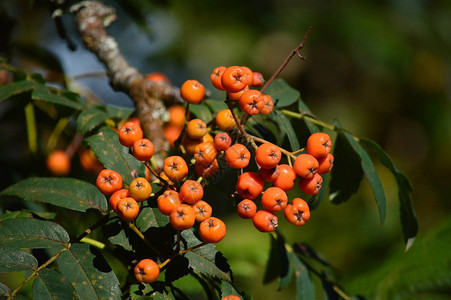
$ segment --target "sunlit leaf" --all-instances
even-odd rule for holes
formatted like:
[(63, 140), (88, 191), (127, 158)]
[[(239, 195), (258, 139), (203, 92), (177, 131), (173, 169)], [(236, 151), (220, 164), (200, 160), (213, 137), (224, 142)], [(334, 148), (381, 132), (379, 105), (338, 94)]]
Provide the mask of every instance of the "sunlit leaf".
[(376, 143), (372, 140), (361, 138), (360, 143), (373, 151), (377, 154), (382, 164), (388, 168), (393, 174), (398, 186), (398, 193), (400, 204), (400, 213), (401, 221), (406, 247), (406, 251), (410, 248), (418, 232), (418, 222), (412, 199), (412, 187), (406, 176), (401, 172), (400, 172), (386, 152)]
[(190, 105), (189, 106), (189, 111), (193, 114), (198, 118), (202, 120), (206, 123), (210, 122), (213, 118), (213, 116), (211, 112), (206, 105), (200, 104), (192, 104)]
[(124, 231), (127, 229), (123, 227), (119, 218), (111, 218), (102, 228), (104, 234), (112, 244), (120, 246), (125, 250), (129, 251), (133, 251), (133, 247), (131, 243), (130, 242), (128, 234)]
[[(298, 109), (301, 114), (313, 117), (314, 118), (315, 118), (313, 114), (308, 107), (303, 101), (302, 99), (299, 99), (298, 104)], [(321, 127), (310, 121), (305, 118), (303, 118), (303, 120), (305, 123), (311, 134), (318, 132), (319, 132), (323, 129)]]
[(68, 107), (72, 108), (76, 110), (81, 110), (85, 107), (86, 103), (81, 101), (77, 101), (69, 98), (62, 95), (58, 95), (50, 91), (50, 88), (45, 86), (37, 86), (33, 91), (32, 95), (32, 99), (37, 100), (45, 101), (51, 103)]
[(120, 144), (117, 133), (108, 127), (104, 127), (96, 134), (86, 139), (89, 146), (94, 152), (96, 156), (105, 167), (105, 168), (113, 170), (119, 173), (122, 177), (124, 183), (128, 184), (135, 178), (139, 176), (141, 177), (145, 177), (145, 165), (139, 161), (129, 153), (129, 148)]
[(12, 292), (11, 291), (5, 284), (4, 284), (0, 282), (0, 294), (1, 296), (6, 295)]
[(208, 99), (203, 101), (203, 103), (209, 107), (213, 114), (215, 114), (220, 111), (228, 108), (227, 105), (224, 100), (222, 102), (221, 100)]
[(85, 212), (91, 209), (99, 210), (101, 212), (107, 212), (108, 206), (105, 197), (94, 185), (77, 179), (69, 178), (45, 178), (31, 177), (15, 184), (2, 191), (0, 195), (16, 196), (22, 198), (27, 201), (34, 201), (51, 204), (57, 206), (77, 211)]
[(26, 248), (32, 249), (33, 248), (60, 248), (65, 246), (65, 244), (69, 242), (69, 234), (59, 225), (49, 221), (45, 221), (29, 218), (19, 218), (17, 219), (11, 219), (0, 221), (0, 244), (5, 247)]
[(273, 114), (273, 119), (277, 122), (279, 123), (280, 128), (282, 132), (287, 134), (290, 144), (292, 151), (294, 151), (300, 149), (300, 147), (298, 139), (296, 133), (287, 117), (282, 113), (276, 109), (274, 109)]
[(101, 124), (107, 119), (109, 118), (109, 115), (106, 113), (105, 109), (100, 109), (96, 107), (92, 107), (90, 108), (85, 110), (81, 113), (80, 114), (77, 119), (77, 130), (82, 134), (84, 134), (90, 131)]
[(31, 90), (39, 86), (39, 84), (33, 81), (23, 80), (24, 81), (19, 81), (7, 84), (8, 85), (0, 86), (0, 102), (9, 98), (14, 95), (26, 92)]
[(57, 271), (53, 269), (44, 269), (39, 272), (33, 284), (33, 299), (40, 299), (44, 300), (48, 299), (50, 300), (57, 299), (72, 299), (77, 295), (73, 287), (67, 279), (62, 274)]
[(221, 297), (225, 297), (229, 295), (232, 295), (239, 296), (241, 300), (243, 298), (233, 285), (229, 282), (225, 281), (221, 281)]
[(38, 263), (36, 259), (33, 255), (28, 252), (19, 249), (7, 247), (0, 247), (0, 273), (4, 273), (27, 270), (30, 270), (37, 267)]
[(110, 118), (115, 118), (121, 120), (125, 119), (130, 117), (130, 116), (134, 111), (134, 109), (125, 107), (120, 107), (108, 104), (103, 106), (106, 110), (106, 112)]
[(61, 272), (70, 282), (78, 294), (83, 296), (84, 299), (121, 299), (121, 292), (118, 279), (108, 264), (98, 251), (86, 244), (78, 243), (73, 245), (70, 249), (61, 253), (57, 260)]
[(273, 99), (277, 106), (282, 107), (288, 106), (296, 102), (300, 97), (300, 92), (292, 87), (282, 79), (275, 79), (268, 87), (265, 92), (266, 94), (270, 95)]
[(138, 217), (136, 220), (136, 224), (139, 229), (143, 232), (147, 231), (150, 227), (162, 227), (166, 226), (169, 222), (169, 218), (165, 215), (160, 212), (158, 208), (147, 207), (143, 207), (145, 208), (142, 208)]

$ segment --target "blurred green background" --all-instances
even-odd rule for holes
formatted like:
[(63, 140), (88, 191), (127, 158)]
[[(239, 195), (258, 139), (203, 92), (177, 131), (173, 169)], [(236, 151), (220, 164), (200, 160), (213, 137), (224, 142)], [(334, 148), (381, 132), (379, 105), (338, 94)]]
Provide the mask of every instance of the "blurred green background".
[[(359, 192), (346, 203), (334, 206), (325, 201), (314, 211), (308, 224), (300, 229), (281, 223), (280, 228), (289, 243), (304, 242), (320, 253), (335, 267), (338, 280), (349, 294), (382, 299), (446, 299), (451, 293), (451, 225), (450, 221), (451, 111), (451, 1), (394, 0), (390, 1), (297, 1), (293, 0), (229, 1), (170, 1), (118, 0), (105, 2), (115, 7), (119, 19), (107, 29), (115, 37), (125, 57), (143, 72), (164, 72), (176, 86), (188, 79), (198, 79), (218, 97), (209, 81), (209, 74), (218, 65), (245, 65), (269, 78), (287, 56), (301, 41), (308, 26), (312, 26), (312, 31), (302, 52), (308, 60), (293, 59), (280, 76), (301, 92), (302, 98), (319, 118), (331, 124), (335, 118), (356, 135), (368, 137), (378, 142), (389, 154), (402, 172), (410, 178), (414, 188), (414, 203), (420, 226), (417, 240), (409, 252), (404, 254), (396, 187), (392, 175), (382, 166), (378, 166), (388, 201), (386, 222), (380, 227), (377, 209), (367, 183), (363, 181)], [(92, 54), (85, 50), (80, 40), (71, 14), (62, 15), (68, 36), (78, 48), (74, 51), (58, 36), (48, 1), (2, 0), (0, 4), (0, 52), (16, 67), (44, 74), (48, 81), (59, 83), (72, 76), (103, 69)], [(234, 272), (237, 287), (257, 299), (291, 298), (295, 292), (292, 284), (287, 291), (277, 292), (277, 283), (263, 285), (262, 280), (269, 249), (269, 237), (256, 231), (251, 223), (234, 215), (232, 206), (218, 203), (228, 227), (228, 237), (217, 246), (228, 258)], [(23, 103), (6, 101), (0, 104), (0, 161), (2, 172), (1, 189), (18, 180), (31, 175), (47, 175), (43, 163), (44, 152), (32, 156), (27, 150)], [(131, 107), (132, 103), (125, 95), (111, 90), (105, 77), (72, 81), (72, 88), (89, 89), (106, 102)], [(37, 118), (43, 123), (54, 124), (38, 113)], [(180, 282), (181, 286), (199, 288), (187, 282)]]

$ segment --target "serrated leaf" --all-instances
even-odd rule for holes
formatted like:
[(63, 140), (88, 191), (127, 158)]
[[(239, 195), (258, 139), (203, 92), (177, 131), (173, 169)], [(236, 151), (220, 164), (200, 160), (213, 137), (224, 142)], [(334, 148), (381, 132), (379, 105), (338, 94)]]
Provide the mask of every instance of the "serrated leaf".
[(78, 295), (82, 295), (84, 299), (121, 299), (121, 292), (118, 279), (108, 264), (98, 251), (86, 244), (79, 243), (73, 244), (70, 249), (61, 253), (57, 260), (61, 273), (67, 278), (74, 288)]
[(84, 134), (92, 130), (96, 127), (103, 123), (105, 120), (109, 118), (109, 117), (105, 110), (100, 109), (96, 107), (92, 107), (86, 110), (85, 110), (81, 113), (80, 114), (77, 119), (77, 130), (82, 134)]
[(132, 108), (120, 107), (112, 105), (105, 105), (103, 106), (106, 110), (106, 112), (110, 118), (115, 118), (121, 120), (128, 118), (129, 118), (134, 111), (134, 109)]
[(22, 198), (27, 201), (34, 201), (51, 204), (57, 206), (77, 211), (85, 212), (91, 209), (99, 210), (101, 212), (107, 212), (108, 206), (104, 195), (92, 184), (77, 179), (69, 178), (45, 178), (31, 177), (15, 184), (2, 191), (0, 195), (16, 196)]
[(7, 220), (7, 219), (26, 218), (30, 218), (32, 217), (32, 213), (25, 211), (6, 211), (4, 214), (0, 215), (0, 221)]
[(50, 91), (49, 87), (43, 86), (37, 86), (33, 91), (32, 95), (32, 99), (37, 100), (39, 100), (51, 103), (68, 107), (72, 108), (76, 110), (82, 110), (86, 105), (85, 103), (81, 101), (77, 101), (64, 96), (55, 94)]
[(21, 218), (17, 219), (11, 219), (0, 221), (0, 244), (5, 247), (23, 248), (27, 248), (31, 249), (36, 248), (60, 248), (65, 246), (65, 244), (69, 242), (69, 234), (59, 225), (49, 221), (43, 221), (30, 218)]
[(307, 299), (315, 299), (315, 288), (310, 276), (309, 272), (306, 266), (300, 258), (294, 253), (290, 251), (289, 258), (294, 270), (294, 272), (296, 279), (296, 299), (300, 300)]
[(129, 148), (120, 144), (117, 133), (108, 127), (104, 127), (99, 132), (99, 133), (88, 138), (86, 140), (90, 148), (94, 151), (95, 155), (105, 167), (105, 168), (113, 170), (119, 173), (122, 177), (124, 183), (128, 184), (135, 178), (139, 176), (145, 177), (145, 165), (139, 161), (129, 153)]
[(268, 283), (277, 278), (279, 278), (278, 289), (280, 291), (288, 286), (292, 279), (292, 270), (288, 256), (285, 246), (285, 241), (283, 237), (276, 231), (276, 237), (270, 235), (271, 239), (271, 243), (270, 254), (268, 262), (265, 271), (263, 282)]
[(286, 116), (281, 112), (277, 109), (274, 109), (272, 116), (273, 115), (274, 115), (273, 119), (277, 122), (278, 122), (280, 128), (282, 132), (286, 133), (288, 137), (292, 151), (295, 151), (300, 149), (300, 147), (298, 139), (296, 134), (290, 122)]
[(202, 120), (206, 123), (209, 123), (213, 118), (213, 116), (211, 112), (206, 105), (200, 104), (192, 104), (190, 105), (189, 106), (189, 111), (193, 114), (198, 118)]
[(269, 141), (274, 141), (275, 144), (281, 144), (285, 135), (280, 131), (279, 127), (276, 122), (267, 116), (260, 115), (256, 115), (248, 119), (245, 125), (247, 131), (251, 131), (257, 136)]
[(293, 245), (293, 248), (295, 252), (300, 254), (306, 257), (311, 258), (317, 261), (322, 264), (322, 265), (327, 267), (331, 267), (331, 265), (326, 261), (324, 257), (317, 253), (308, 245), (307, 244), (298, 242)]
[(268, 87), (265, 92), (265, 93), (270, 95), (273, 99), (277, 106), (282, 107), (288, 106), (296, 102), (300, 97), (300, 92), (292, 87), (282, 79), (275, 79)]
[(121, 246), (123, 248), (128, 251), (133, 251), (133, 247), (129, 240), (129, 236), (126, 233), (123, 226), (121, 224), (120, 220), (117, 218), (113, 218), (108, 221), (102, 228), (104, 234), (112, 244)]
[(73, 287), (70, 283), (62, 274), (57, 271), (53, 269), (44, 269), (39, 272), (37, 277), (34, 282), (32, 290), (34, 299), (46, 300), (47, 299), (51, 300), (56, 299), (75, 299), (76, 293)]
[[(186, 253), (185, 256), (189, 261), (189, 266), (194, 270), (206, 275), (230, 282), (232, 281), (232, 275), (230, 267), (228, 264), (226, 259), (221, 252), (217, 251), (213, 244), (208, 244), (199, 248), (193, 249), (195, 250)], [(195, 246), (202, 242), (197, 238), (191, 230), (184, 230), (181, 234), (183, 239), (186, 243), (186, 248)]]
[(230, 295), (234, 295), (240, 297), (240, 299), (243, 299), (239, 292), (236, 289), (232, 284), (226, 281), (221, 281), (221, 296), (222, 298), (227, 296)]
[(0, 102), (9, 98), (14, 95), (26, 92), (31, 90), (39, 86), (39, 84), (33, 81), (23, 80), (24, 81), (19, 81), (7, 84), (8, 85), (0, 86)]
[(360, 156), (362, 169), (371, 187), (376, 203), (378, 207), (380, 219), (380, 223), (383, 224), (386, 214), (386, 199), (383, 187), (374, 165), (369, 155), (363, 147), (357, 142), (355, 138), (346, 132), (342, 132), (347, 139), (356, 153)]
[(378, 156), (382, 164), (388, 168), (393, 174), (398, 186), (398, 193), (400, 205), (400, 216), (406, 247), (406, 251), (410, 248), (418, 232), (418, 222), (412, 199), (412, 187), (406, 176), (401, 172), (397, 168), (389, 156), (378, 144), (371, 140), (363, 138), (361, 138), (360, 143), (364, 146), (374, 151)]
[(143, 207), (145, 208), (142, 208), (136, 220), (136, 226), (143, 232), (147, 231), (148, 229), (152, 227), (156, 227), (158, 228), (166, 226), (169, 222), (169, 218), (165, 215), (160, 212), (158, 208), (147, 207)]
[[(298, 102), (298, 109), (301, 114), (310, 116), (314, 118), (315, 118), (313, 114), (308, 107), (303, 101), (301, 98), (300, 98)], [(317, 125), (314, 123), (304, 118), (303, 119), (303, 120), (309, 130), (311, 134), (322, 131), (322, 128)]]
[(347, 140), (341, 131), (339, 131), (335, 142), (334, 153), (334, 166), (331, 172), (331, 179), (329, 187), (329, 198), (335, 205), (346, 201), (359, 189), (361, 179), (363, 178), (363, 172), (359, 157)]
[(209, 107), (213, 114), (215, 114), (220, 111), (228, 108), (224, 101), (211, 99), (208, 99), (203, 101), (203, 103)]
[(11, 289), (10, 291), (9, 287), (4, 284), (0, 282), (0, 296), (7, 295), (11, 293)]
[(25, 251), (19, 249), (7, 247), (0, 247), (0, 273), (5, 273), (18, 271), (29, 270), (37, 267), (38, 263), (35, 257), (31, 254)]

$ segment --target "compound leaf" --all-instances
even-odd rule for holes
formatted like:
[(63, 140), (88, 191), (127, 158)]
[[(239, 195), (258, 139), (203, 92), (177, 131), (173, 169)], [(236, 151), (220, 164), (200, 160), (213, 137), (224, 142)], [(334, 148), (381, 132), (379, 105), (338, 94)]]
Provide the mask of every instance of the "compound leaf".
[(51, 204), (57, 206), (77, 211), (85, 212), (90, 209), (98, 210), (101, 212), (107, 212), (108, 206), (104, 195), (92, 184), (77, 179), (69, 178), (45, 178), (31, 177), (15, 184), (2, 191), (0, 195), (16, 196), (22, 198), (27, 201), (34, 201)]
[(51, 300), (56, 299), (72, 299), (76, 297), (76, 293), (73, 287), (67, 279), (62, 274), (57, 271), (53, 269), (42, 269), (39, 273), (33, 284), (33, 298), (46, 300), (47, 299)]
[[(299, 111), (301, 114), (310, 116), (315, 118), (314, 116), (308, 107), (302, 100), (303, 99), (299, 99), (298, 103), (298, 107)], [(303, 119), (303, 120), (305, 123), (311, 134), (318, 132), (319, 132), (323, 129), (319, 127), (319, 126), (304, 118)]]
[(61, 272), (71, 283), (78, 295), (82, 295), (86, 299), (121, 299), (121, 292), (118, 279), (108, 264), (98, 251), (86, 244), (78, 243), (73, 245), (70, 249), (61, 253), (57, 260)]
[(51, 248), (53, 247), (60, 248), (69, 242), (69, 234), (59, 225), (49, 221), (45, 221), (29, 218), (19, 218), (17, 219), (9, 219), (0, 221), (0, 245), (5, 246), (19, 248)]
[(273, 99), (277, 106), (282, 107), (288, 106), (296, 102), (300, 97), (300, 92), (292, 87), (282, 79), (275, 79), (268, 87), (265, 92), (266, 94), (270, 95)]
[(32, 99), (39, 100), (55, 104), (64, 106), (78, 110), (82, 110), (86, 105), (86, 103), (79, 100), (75, 97), (73, 93), (69, 94), (64, 94), (62, 91), (61, 95), (54, 94), (49, 87), (43, 86), (37, 86), (33, 91), (32, 95)]
[(286, 116), (281, 112), (277, 109), (274, 109), (273, 114), (274, 112), (273, 117), (278, 123), (281, 130), (282, 131), (286, 133), (288, 137), (292, 151), (294, 151), (300, 149), (300, 147), (298, 139), (296, 134), (290, 122)]
[(0, 273), (5, 273), (32, 269), (37, 267), (38, 263), (36, 259), (33, 255), (28, 252), (19, 249), (7, 247), (0, 247)]
[(39, 86), (39, 84), (33, 81), (23, 80), (24, 81), (19, 81), (11, 83), (8, 84), (0, 87), (0, 102), (9, 98), (14, 95), (26, 92), (31, 90)]
[(240, 299), (244, 299), (243, 298), (233, 285), (229, 282), (225, 281), (221, 281), (221, 297), (225, 297), (229, 295), (234, 295), (240, 297)]
[(305, 299), (315, 299), (315, 288), (310, 276), (309, 272), (306, 266), (303, 262), (293, 251), (288, 254), (291, 263), (293, 267), (296, 278), (296, 288), (297, 292), (296, 295), (296, 299), (300, 300)]
[(193, 105), (189, 105), (189, 111), (193, 114), (198, 118), (202, 120), (206, 123), (209, 123), (213, 118), (213, 116), (211, 112), (207, 106), (202, 104), (195, 104)]
[(77, 127), (78, 131), (82, 134), (84, 134), (92, 130), (99, 125), (109, 118), (109, 116), (105, 110), (103, 107), (103, 109), (98, 107), (92, 107), (88, 109), (87, 109), (80, 113), (77, 119)]
[(278, 289), (280, 291), (288, 286), (292, 279), (292, 271), (285, 246), (285, 242), (283, 237), (276, 231), (276, 238), (271, 234), (271, 241), (270, 256), (266, 268), (263, 281), (264, 283), (268, 283), (277, 278), (279, 278), (279, 282)]
[(147, 231), (150, 227), (162, 227), (166, 226), (169, 222), (169, 218), (165, 215), (160, 212), (159, 209), (150, 207), (145, 207), (143, 208), (142, 208), (138, 217), (136, 220), (136, 224), (139, 229), (143, 232)]

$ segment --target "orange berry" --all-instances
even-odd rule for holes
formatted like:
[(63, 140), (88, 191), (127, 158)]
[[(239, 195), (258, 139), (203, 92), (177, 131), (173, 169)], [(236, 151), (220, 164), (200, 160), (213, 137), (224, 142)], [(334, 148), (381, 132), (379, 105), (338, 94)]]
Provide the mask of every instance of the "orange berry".
[(282, 164), (280, 165), (279, 166), (279, 175), (273, 181), (273, 186), (278, 187), (284, 190), (285, 191), (291, 190), (294, 186), (294, 182), (296, 178), (296, 174), (290, 165)]
[(308, 139), (306, 148), (308, 153), (316, 158), (321, 158), (325, 156), (331, 151), (332, 145), (329, 135), (325, 133), (318, 132), (311, 135)]
[(215, 121), (218, 128), (223, 131), (227, 131), (232, 129), (235, 127), (236, 123), (230, 110), (229, 109), (226, 109), (219, 111), (216, 116)]
[(168, 123), (179, 127), (183, 127), (185, 123), (185, 116), (186, 110), (184, 106), (180, 105), (171, 105), (168, 109), (169, 117), (169, 121)]
[(204, 194), (204, 190), (202, 186), (199, 182), (192, 180), (186, 180), (183, 184), (180, 189), (180, 197), (182, 201), (187, 203), (189, 204), (193, 204), (202, 199), (202, 198)]
[(168, 124), (164, 126), (163, 131), (164, 136), (169, 143), (173, 146), (175, 141), (178, 139), (183, 129), (183, 127), (180, 127), (172, 124)]
[(240, 96), (239, 101), (241, 110), (246, 113), (250, 115), (255, 115), (259, 114), (262, 109), (264, 105), (262, 94), (257, 90), (249, 90), (247, 91), (246, 91)]
[(210, 77), (210, 79), (212, 83), (217, 89), (221, 90), (225, 90), (223, 86), (222, 87), (221, 79), (222, 75), (226, 69), (226, 67), (222, 66), (218, 66), (220, 67), (215, 68), (211, 74)]
[(115, 211), (122, 220), (127, 221), (131, 221), (136, 219), (139, 213), (139, 206), (136, 200), (130, 197), (126, 197), (121, 199), (120, 199), (117, 204), (116, 209)]
[(206, 164), (196, 162), (195, 167), (195, 171), (197, 175), (205, 178), (209, 178), (216, 174), (217, 170), (218, 172), (219, 167), (217, 159), (216, 159), (211, 162), (212, 163)]
[(130, 197), (130, 194), (128, 189), (121, 189), (116, 191), (110, 196), (109, 200), (109, 204), (111, 208), (115, 211), (117, 210), (117, 204), (119, 201), (120, 200), (127, 197)]
[(152, 283), (156, 281), (159, 275), (160, 271), (159, 265), (154, 261), (150, 259), (143, 259), (135, 266), (134, 271), (135, 277), (137, 281), (144, 283)]
[(136, 141), (133, 145), (133, 151), (132, 153), (135, 158), (141, 161), (147, 161), (151, 159), (154, 153), (154, 147), (153, 143), (149, 140), (144, 138), (145, 139), (140, 139)]
[(180, 194), (173, 190), (166, 190), (164, 193), (157, 198), (157, 204), (160, 211), (162, 213), (165, 215), (170, 215), (171, 212), (182, 203), (179, 195)]
[(214, 143), (208, 142), (198, 144), (195, 148), (194, 155), (194, 160), (195, 158), (196, 162), (201, 163), (205, 165), (209, 164), (215, 160), (217, 155), (217, 151), (213, 144)]
[(208, 131), (207, 126), (204, 121), (203, 121), (199, 119), (193, 119), (187, 123), (186, 130), (186, 132), (189, 138), (194, 139), (199, 139), (203, 137)]
[(260, 168), (259, 171), (260, 176), (261, 176), (265, 181), (272, 182), (279, 176), (280, 172), (279, 166), (277, 164), (277, 166), (271, 169), (266, 169)]
[(190, 228), (194, 225), (195, 221), (195, 214), (194, 209), (190, 206), (186, 204), (181, 204), (172, 211), (169, 216), (170, 219), (170, 223), (173, 228), (177, 230), (185, 230)]
[(276, 215), (271, 212), (265, 210), (261, 210), (256, 213), (252, 219), (254, 226), (261, 232), (272, 232), (277, 228), (278, 224), (278, 218)]
[(140, 202), (145, 200), (149, 198), (152, 193), (152, 188), (151, 184), (146, 180), (148, 179), (141, 177), (140, 177), (133, 179), (131, 183), (129, 189), (131, 197), (135, 199), (136, 201)]
[(245, 172), (239, 176), (236, 185), (236, 190), (240, 197), (250, 199), (254, 199), (258, 197), (262, 192), (264, 188), (264, 180), (260, 177), (258, 173), (252, 172)]
[(257, 72), (253, 72), (252, 77), (252, 82), (251, 86), (256, 87), (258, 87), (263, 85), (265, 81), (263, 75), (261, 73)]
[(220, 241), (225, 237), (226, 231), (226, 227), (223, 221), (217, 218), (213, 217), (210, 217), (200, 223), (199, 228), (199, 233), (202, 241), (209, 243), (216, 243)]
[(121, 128), (119, 131), (119, 139), (121, 144), (127, 147), (132, 147), (136, 141), (143, 138), (143, 134), (142, 130), (140, 126), (133, 122), (126, 122)]
[(266, 210), (274, 212), (282, 211), (286, 206), (288, 201), (288, 198), (285, 192), (281, 188), (275, 187), (269, 187), (263, 194), (261, 200), (263, 206)]
[(182, 157), (178, 156), (169, 156), (164, 160), (163, 165), (163, 169), (165, 174), (170, 180), (174, 182), (178, 182), (182, 180), (188, 173), (188, 167), (185, 161)]
[(319, 165), (319, 164), (316, 158), (309, 154), (300, 154), (295, 160), (294, 164), (293, 165), (293, 169), (297, 175), (305, 179), (309, 179), (313, 177), (317, 172)]
[(238, 296), (234, 295), (228, 295), (220, 299), (223, 300), (240, 300), (242, 299)]
[(325, 157), (318, 159), (319, 166), (318, 169), (318, 174), (324, 174), (329, 172), (332, 170), (334, 162), (334, 158), (332, 154), (330, 153), (328, 153)]
[(310, 211), (307, 202), (300, 198), (294, 198), (291, 204), (288, 204), (284, 210), (284, 214), (286, 219), (291, 223), (297, 226), (301, 226), (303, 225), (309, 220), (310, 216)]
[(248, 166), (251, 156), (251, 154), (247, 148), (242, 144), (237, 143), (228, 148), (225, 152), (225, 159), (228, 165), (233, 168), (239, 169)]
[(107, 169), (103, 169), (99, 174), (96, 180), (96, 184), (99, 190), (105, 195), (111, 195), (116, 191), (122, 188), (122, 184), (123, 184), (122, 178), (120, 174), (112, 170)]
[(248, 85), (241, 90), (237, 92), (233, 93), (231, 92), (227, 92), (228, 98), (229, 100), (238, 101), (240, 101), (239, 100), (241, 96), (244, 92), (249, 90), (249, 89)]
[(248, 84), (248, 83), (247, 77), (245, 71), (242, 67), (236, 66), (232, 66), (227, 68), (224, 72), (221, 77), (221, 82), (224, 89), (228, 92), (238, 92), (245, 88)]
[(211, 216), (212, 212), (212, 207), (206, 202), (202, 200), (199, 200), (192, 206), (195, 212), (195, 218), (197, 222), (201, 222), (205, 220)]
[(145, 80), (157, 82), (164, 82), (169, 83), (169, 78), (162, 73), (158, 72), (154, 72), (147, 75), (146, 74)]
[(249, 219), (253, 217), (256, 214), (257, 210), (257, 206), (252, 200), (248, 199), (245, 199), (238, 203), (237, 208), (237, 212), (240, 217), (245, 219)]
[(279, 147), (271, 143), (265, 143), (260, 145), (257, 149), (255, 153), (255, 158), (257, 163), (261, 168), (266, 169), (271, 169), (276, 167), (279, 163), (281, 159), (282, 155)]
[(318, 193), (321, 188), (323, 180), (321, 176), (317, 173), (312, 177), (313, 178), (307, 179), (300, 178), (299, 185), (301, 190), (305, 193), (310, 195), (314, 195)]
[(183, 83), (183, 84), (180, 89), (180, 94), (182, 98), (183, 99), (189, 103), (194, 104), (201, 102), (205, 95), (205, 89), (203, 85), (196, 80), (188, 80)]
[(260, 112), (260, 113), (265, 114), (269, 114), (273, 111), (274, 107), (274, 102), (271, 96), (269, 95), (264, 94), (263, 93), (262, 98), (264, 104)]
[(99, 172), (103, 169), (102, 164), (100, 163), (92, 150), (84, 148), (80, 150), (79, 155), (79, 159), (81, 167), (82, 167), (85, 171), (98, 173)]
[(54, 175), (58, 176), (62, 176), (66, 175), (70, 172), (71, 164), (70, 159), (64, 150), (55, 150), (47, 157), (46, 164), (48, 170)]
[(214, 145), (217, 151), (224, 151), (228, 149), (231, 145), (232, 141), (231, 137), (225, 132), (221, 132), (217, 134), (216, 133), (214, 140)]
[(187, 152), (191, 154), (194, 154), (197, 144), (198, 145), (205, 142), (213, 142), (213, 137), (209, 134), (207, 134), (202, 137), (203, 138), (197, 139), (192, 139), (186, 136), (183, 138), (182, 143), (182, 144), (186, 151)]

